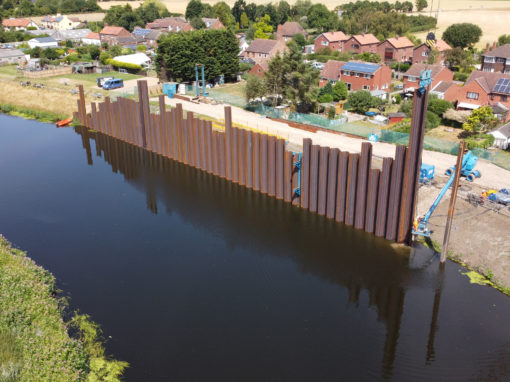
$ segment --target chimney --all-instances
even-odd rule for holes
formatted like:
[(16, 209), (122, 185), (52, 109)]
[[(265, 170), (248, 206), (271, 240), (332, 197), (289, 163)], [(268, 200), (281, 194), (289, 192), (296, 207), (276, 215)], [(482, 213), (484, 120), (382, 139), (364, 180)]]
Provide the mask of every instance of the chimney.
[(395, 39), (398, 40), (399, 38), (398, 34), (397, 36), (396, 34)]
[(492, 50), (493, 49), (497, 48), (496, 47), (496, 42), (493, 42)]

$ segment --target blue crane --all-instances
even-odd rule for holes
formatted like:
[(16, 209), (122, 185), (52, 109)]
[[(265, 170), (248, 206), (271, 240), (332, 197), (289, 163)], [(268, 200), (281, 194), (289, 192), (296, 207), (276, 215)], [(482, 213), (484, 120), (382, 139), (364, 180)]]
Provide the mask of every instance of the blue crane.
[[(430, 237), (431, 233), (430, 229), (428, 229), (428, 221), (436, 208), (454, 181), (455, 175), (455, 166), (451, 166), (446, 172), (445, 174), (451, 176), (427, 212), (423, 217), (419, 217), (414, 223), (412, 233), (415, 235)], [(461, 170), (461, 175), (466, 177), (467, 181), (472, 181), (476, 178), (481, 176), (481, 174), (478, 170), (474, 170), (478, 157), (474, 156), (471, 151), (468, 151), (463, 158)]]

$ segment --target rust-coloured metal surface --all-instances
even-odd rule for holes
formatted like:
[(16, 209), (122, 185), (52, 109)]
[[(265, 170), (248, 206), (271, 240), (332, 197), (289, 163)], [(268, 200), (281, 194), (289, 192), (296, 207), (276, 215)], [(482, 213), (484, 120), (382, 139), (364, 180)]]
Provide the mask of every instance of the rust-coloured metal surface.
[(276, 137), (272, 136), (269, 136), (268, 141), (268, 196), (276, 196)]
[(283, 199), (284, 191), (284, 161), (285, 141), (282, 139), (278, 139), (276, 142), (276, 199)]
[(395, 159), (392, 168), (390, 192), (389, 196), (385, 238), (395, 242), (397, 235), (398, 222), (399, 216), (400, 200), (405, 160), (405, 157), (407, 149), (405, 146), (397, 146), (396, 149)]
[(345, 217), (345, 223), (348, 225), (353, 225), (354, 223), (356, 202), (356, 193), (357, 185), (358, 169), (360, 154), (349, 154), (348, 168), (347, 181), (346, 208)]
[(326, 209), (326, 216), (332, 220), (335, 216), (336, 192), (338, 171), (339, 149), (334, 148), (329, 151), (328, 161), (327, 184)]
[(377, 211), (377, 202), (378, 190), (380, 171), (379, 169), (371, 169), (369, 174), (368, 187), (366, 206), (365, 227), (364, 226), (365, 231), (369, 233), (373, 233), (375, 228), (375, 224)]
[(320, 146), (316, 145), (311, 145), (310, 164), (310, 171), (309, 182), (310, 186), (309, 197), (309, 210), (312, 212), (317, 212), (318, 204), (318, 190), (319, 164)]
[(301, 192), (301, 207), (305, 209), (309, 209), (309, 203), (310, 181), (310, 161), (312, 141), (308, 138), (303, 140), (303, 150), (301, 166), (301, 186), (300, 184)]
[(260, 191), (265, 194), (267, 193), (268, 189), (268, 136), (263, 134), (262, 133), (261, 137), (260, 148)]
[(340, 152), (339, 157), (338, 171), (337, 180), (336, 203), (335, 210), (335, 220), (339, 222), (344, 222), (345, 218), (347, 189), (348, 169), (349, 157), (349, 152)]
[(284, 194), (283, 198), (285, 202), (291, 202), (292, 200), (292, 159), (293, 153), (285, 150), (284, 155), (284, 171), (283, 182)]
[(319, 215), (326, 215), (327, 190), (328, 165), (329, 157), (329, 147), (320, 147), (319, 164), (319, 170), (318, 195), (318, 204), (317, 211)]
[(260, 172), (261, 174), (260, 165), (261, 161), (260, 160), (261, 147), (260, 145), (261, 135), (258, 133), (254, 133), (253, 136), (253, 189), (259, 192), (260, 188)]
[(357, 229), (363, 229), (364, 225), (367, 199), (367, 189), (369, 178), (370, 169), (372, 157), (372, 144), (364, 141), (362, 144), (361, 154), (358, 172), (356, 199), (356, 203), (355, 222), (354, 227)]
[(392, 172), (393, 158), (384, 158), (383, 161), (379, 184), (377, 206), (376, 222), (375, 231), (375, 235), (379, 237), (384, 237), (386, 232), (386, 225), (388, 205), (388, 201), (390, 189), (390, 181)]

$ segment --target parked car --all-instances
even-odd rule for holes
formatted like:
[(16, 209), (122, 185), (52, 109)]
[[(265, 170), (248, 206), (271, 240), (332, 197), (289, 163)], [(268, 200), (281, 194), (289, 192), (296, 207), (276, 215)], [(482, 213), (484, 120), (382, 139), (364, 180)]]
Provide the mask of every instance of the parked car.
[(123, 87), (123, 81), (122, 79), (114, 78), (115, 79), (110, 79), (104, 82), (103, 87), (104, 90), (110, 90)]
[(394, 90), (399, 90), (403, 89), (403, 86), (405, 85), (401, 84), (398, 84), (394, 85)]
[(325, 64), (320, 62), (315, 62), (311, 65), (316, 69), (321, 70), (324, 68)]

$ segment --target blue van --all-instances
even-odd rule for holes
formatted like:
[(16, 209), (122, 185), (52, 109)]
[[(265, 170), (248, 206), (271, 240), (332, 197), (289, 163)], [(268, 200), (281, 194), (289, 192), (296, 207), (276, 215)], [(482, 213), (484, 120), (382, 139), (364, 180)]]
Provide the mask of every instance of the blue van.
[(123, 81), (122, 79), (112, 78), (114, 79), (109, 79), (105, 81), (103, 85), (103, 89), (108, 90), (116, 89), (118, 88), (122, 88), (123, 86)]

